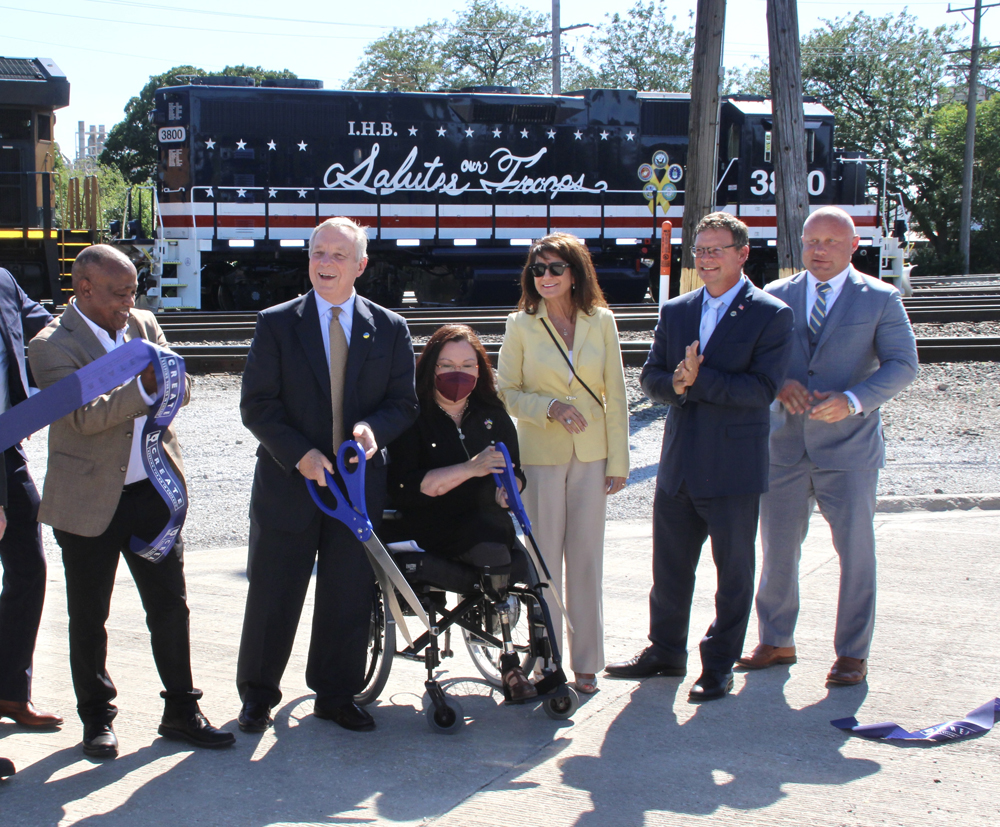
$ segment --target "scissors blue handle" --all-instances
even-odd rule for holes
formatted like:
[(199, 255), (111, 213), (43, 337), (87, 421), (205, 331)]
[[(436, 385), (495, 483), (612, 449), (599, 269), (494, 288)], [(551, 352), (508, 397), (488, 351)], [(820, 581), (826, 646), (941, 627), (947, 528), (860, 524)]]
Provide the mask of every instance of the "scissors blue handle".
[(492, 475), (498, 487), (503, 488), (506, 492), (508, 508), (518, 521), (526, 535), (531, 533), (531, 525), (522, 502), (513, 469), (513, 464), (507, 448), (503, 443), (499, 442), (495, 446), (505, 459), (505, 467), (503, 471)]
[[(314, 502), (324, 513), (337, 519), (354, 531), (362, 542), (368, 541), (373, 532), (373, 526), (367, 513), (365, 495), (365, 471), (366, 459), (364, 451), (358, 442), (349, 440), (341, 444), (336, 457), (337, 467), (347, 490), (345, 495), (340, 489), (334, 477), (329, 471), (325, 471), (327, 487), (336, 506), (332, 508), (321, 498), (318, 486), (312, 479), (305, 479), (307, 488)], [(348, 471), (347, 454), (352, 451), (356, 453), (357, 461), (352, 470)]]

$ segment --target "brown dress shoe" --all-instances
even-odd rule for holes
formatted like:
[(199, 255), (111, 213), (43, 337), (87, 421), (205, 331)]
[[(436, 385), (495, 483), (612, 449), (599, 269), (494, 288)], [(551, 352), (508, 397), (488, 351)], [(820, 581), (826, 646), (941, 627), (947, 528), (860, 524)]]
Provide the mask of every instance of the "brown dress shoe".
[(842, 656), (838, 656), (833, 665), (827, 677), (827, 684), (851, 686), (861, 683), (865, 678), (868, 672), (866, 659), (860, 659)]
[(44, 713), (36, 710), (31, 701), (23, 702), (4, 701), (0, 699), (0, 718), (9, 718), (24, 727), (39, 729), (55, 728), (63, 724), (63, 719), (59, 716), (52, 713)]
[(736, 661), (739, 666), (752, 670), (762, 669), (776, 665), (785, 664), (793, 664), (797, 662), (795, 647), (777, 647), (765, 644), (759, 644), (755, 649), (752, 654), (741, 657)]

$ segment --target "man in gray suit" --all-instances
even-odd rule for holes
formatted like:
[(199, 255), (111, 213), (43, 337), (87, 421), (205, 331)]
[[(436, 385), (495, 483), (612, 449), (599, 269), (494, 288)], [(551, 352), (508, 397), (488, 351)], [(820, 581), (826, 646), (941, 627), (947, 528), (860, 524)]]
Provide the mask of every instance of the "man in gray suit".
[(896, 288), (856, 271), (849, 262), (859, 243), (852, 218), (841, 209), (829, 207), (814, 211), (803, 227), (803, 260), (807, 271), (770, 284), (766, 291), (786, 302), (794, 312), (793, 350), (786, 380), (771, 410), (769, 491), (761, 497), (762, 572), (756, 600), (760, 644), (737, 663), (754, 670), (797, 660), (793, 635), (799, 609), (798, 568), (802, 545), (816, 503), (830, 526), (841, 569), (835, 640), (836, 659), (826, 679), (829, 685), (855, 685), (865, 679), (875, 616), (876, 565), (873, 521), (879, 468), (884, 465), (884, 447), (879, 408), (916, 378), (917, 356), (913, 333)]

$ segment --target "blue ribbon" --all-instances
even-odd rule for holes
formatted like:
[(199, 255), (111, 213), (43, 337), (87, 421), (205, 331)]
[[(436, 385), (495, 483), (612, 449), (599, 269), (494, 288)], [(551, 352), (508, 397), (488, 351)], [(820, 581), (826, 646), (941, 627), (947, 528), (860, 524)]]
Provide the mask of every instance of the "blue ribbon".
[(834, 720), (830, 724), (838, 728), (869, 739), (899, 740), (925, 742), (937, 742), (962, 740), (984, 734), (990, 731), (995, 723), (1000, 719), (1000, 698), (995, 698), (972, 711), (963, 719), (955, 720), (911, 732), (905, 730), (893, 722), (865, 725), (859, 725), (857, 719), (853, 717)]
[(148, 341), (137, 338), (92, 362), (0, 415), (0, 451), (6, 450), (31, 434), (67, 415), (100, 396), (130, 381), (149, 364), (153, 363), (157, 384), (157, 393), (142, 433), (142, 458), (147, 475), (168, 506), (170, 514), (167, 524), (155, 540), (149, 543), (132, 536), (129, 549), (152, 562), (158, 562), (169, 553), (183, 525), (188, 505), (185, 489), (162, 449), (162, 437), (183, 402), (186, 372), (183, 358)]

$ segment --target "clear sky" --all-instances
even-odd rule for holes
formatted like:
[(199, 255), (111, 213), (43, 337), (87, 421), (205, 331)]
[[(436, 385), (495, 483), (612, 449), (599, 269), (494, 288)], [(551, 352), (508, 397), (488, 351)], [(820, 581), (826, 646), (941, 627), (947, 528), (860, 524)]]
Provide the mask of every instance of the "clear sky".
[[(340, 88), (360, 59), (366, 44), (395, 26), (409, 27), (434, 19), (452, 18), (465, 3), (454, 0), (421, 3), (410, 0), (368, 0), (352, 3), (303, 1), (278, 5), (270, 0), (47, 0), (0, 0), (0, 55), (11, 57), (51, 57), (68, 76), (71, 86), (71, 105), (57, 114), (56, 136), (65, 154), (72, 157), (77, 121), (111, 126), (122, 119), (124, 106), (152, 76), (184, 63), (210, 70), (240, 63), (293, 71), (301, 77), (320, 78), (327, 88)], [(805, 33), (819, 25), (822, 18), (837, 18), (863, 10), (875, 17), (908, 9), (927, 28), (954, 22), (964, 24), (966, 43), (971, 37), (971, 27), (960, 14), (946, 14), (948, 2), (921, 0), (910, 2), (848, 2), (840, 0), (804, 0), (798, 4), (800, 32)], [(757, 55), (766, 56), (765, 0), (730, 0), (727, 10), (725, 65), (741, 66)], [(562, 25), (603, 22), (607, 13), (626, 12), (632, 0), (561, 0)], [(983, 15), (983, 38), (1000, 44), (1000, 7)], [(522, 0), (510, 3), (548, 14), (551, 10), (551, 0)], [(696, 5), (695, 0), (677, 0), (669, 6), (681, 21)], [(564, 47), (571, 49), (581, 36), (564, 35)], [(955, 7), (973, 6), (973, 0), (957, 0)]]

